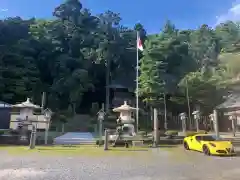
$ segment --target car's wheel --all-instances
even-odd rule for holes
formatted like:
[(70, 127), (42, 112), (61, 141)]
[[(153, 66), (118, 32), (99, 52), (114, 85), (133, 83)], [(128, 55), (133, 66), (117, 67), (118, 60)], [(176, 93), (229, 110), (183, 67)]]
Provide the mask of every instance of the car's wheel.
[(189, 147), (188, 143), (186, 142), (184, 142), (183, 145), (185, 150), (190, 150)]
[(211, 154), (209, 149), (205, 144), (203, 147), (203, 153), (208, 156), (212, 155)]

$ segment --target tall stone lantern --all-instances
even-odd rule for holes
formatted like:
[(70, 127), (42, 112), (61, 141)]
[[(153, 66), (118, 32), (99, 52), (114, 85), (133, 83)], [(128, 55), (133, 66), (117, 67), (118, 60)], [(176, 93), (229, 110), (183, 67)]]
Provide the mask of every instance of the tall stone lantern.
[(184, 136), (186, 135), (187, 125), (186, 127), (186, 122), (187, 116), (185, 112), (179, 114), (181, 122), (182, 122), (182, 132)]
[(17, 104), (11, 106), (14, 108), (15, 108), (19, 109), (20, 113), (18, 117), (17, 117), (15, 122), (19, 123), (18, 124), (18, 128), (20, 131), (20, 141), (26, 143), (28, 142), (28, 138), (27, 133), (29, 128), (27, 127), (30, 125), (32, 125), (32, 121), (37, 121), (37, 119), (35, 119), (35, 117), (33, 113), (35, 109), (41, 109), (41, 107), (32, 103), (30, 100), (30, 98), (26, 98), (28, 99), (24, 102)]
[[(136, 108), (129, 106), (125, 100), (124, 103), (124, 104), (119, 107), (113, 109), (113, 112), (119, 112), (120, 114), (118, 119), (117, 120), (118, 122), (121, 121), (123, 132), (123, 136), (125, 134), (129, 134), (130, 136), (134, 136), (136, 134), (135, 131), (134, 125), (135, 121), (136, 120), (132, 118), (132, 111), (133, 113), (136, 109)], [(124, 130), (125, 129), (127, 130)]]

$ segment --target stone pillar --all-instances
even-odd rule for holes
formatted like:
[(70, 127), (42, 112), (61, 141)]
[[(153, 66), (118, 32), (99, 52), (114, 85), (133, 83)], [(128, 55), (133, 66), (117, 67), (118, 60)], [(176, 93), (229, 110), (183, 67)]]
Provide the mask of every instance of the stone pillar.
[(105, 129), (105, 134), (104, 138), (105, 136), (104, 143), (104, 149), (105, 151), (109, 149), (108, 146), (108, 131), (109, 130)]
[(159, 127), (158, 116), (158, 112), (156, 108), (154, 108), (154, 118), (153, 116), (154, 120), (154, 139), (153, 146), (156, 147), (158, 146), (160, 138), (159, 135)]
[(49, 129), (49, 125), (50, 119), (47, 119), (45, 130), (44, 144), (47, 145), (48, 143), (48, 137)]
[(214, 129), (216, 137), (219, 138), (220, 137), (219, 130), (218, 114), (218, 113), (216, 109), (213, 111), (213, 117)]
[(36, 140), (36, 126), (34, 125), (32, 125), (32, 129), (30, 141), (30, 149), (34, 149), (35, 148)]
[(185, 112), (184, 112), (179, 115), (182, 123), (182, 133), (185, 137), (186, 136), (186, 132), (187, 128), (186, 125), (186, 121), (187, 117)]
[(200, 115), (200, 111), (198, 110), (195, 111), (191, 114), (194, 115), (195, 124), (197, 132), (199, 132), (199, 125)]
[(232, 134), (235, 138), (236, 134), (236, 124), (237, 116), (233, 115), (230, 115), (229, 118), (230, 122), (231, 120), (232, 126)]

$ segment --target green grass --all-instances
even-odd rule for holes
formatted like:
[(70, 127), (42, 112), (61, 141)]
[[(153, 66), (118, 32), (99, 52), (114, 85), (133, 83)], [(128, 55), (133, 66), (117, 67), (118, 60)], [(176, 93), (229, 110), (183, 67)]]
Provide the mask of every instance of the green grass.
[(144, 147), (133, 147), (129, 148), (119, 147), (115, 148), (111, 147), (106, 151), (105, 152), (103, 146), (100, 147), (91, 145), (85, 145), (81, 146), (74, 146), (70, 147), (60, 146), (38, 146), (37, 145), (35, 149), (29, 149), (29, 147), (23, 146), (4, 146), (0, 147), (0, 151), (2, 151), (6, 152), (10, 154), (17, 155), (29, 154), (36, 153), (46, 155), (69, 155), (86, 156), (90, 156), (117, 155), (132, 155), (137, 152), (147, 152), (150, 150)]
[[(81, 146), (67, 146), (69, 147), (63, 146), (38, 146), (37, 145), (35, 149), (29, 149), (29, 147), (25, 146), (0, 146), (0, 151), (9, 153), (7, 154), (16, 155), (28, 155), (32, 154), (45, 155), (56, 156), (54, 155), (67, 156), (89, 156), (93, 157), (104, 156), (127, 156), (140, 155), (145, 154), (151, 152), (151, 148), (148, 148), (148, 146), (142, 147), (129, 147), (131, 148), (119, 147), (114, 148), (109, 146), (109, 150), (105, 151), (104, 150), (103, 146), (100, 147), (91, 145), (83, 145)], [(165, 146), (163, 145), (158, 148), (171, 149), (176, 146)]]

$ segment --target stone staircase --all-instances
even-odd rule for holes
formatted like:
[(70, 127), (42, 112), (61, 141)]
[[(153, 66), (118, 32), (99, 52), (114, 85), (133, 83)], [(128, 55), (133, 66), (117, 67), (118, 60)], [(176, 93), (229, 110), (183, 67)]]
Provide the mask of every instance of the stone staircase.
[(96, 144), (95, 135), (89, 132), (68, 132), (61, 136), (54, 138), (53, 143), (55, 145), (87, 145)]

